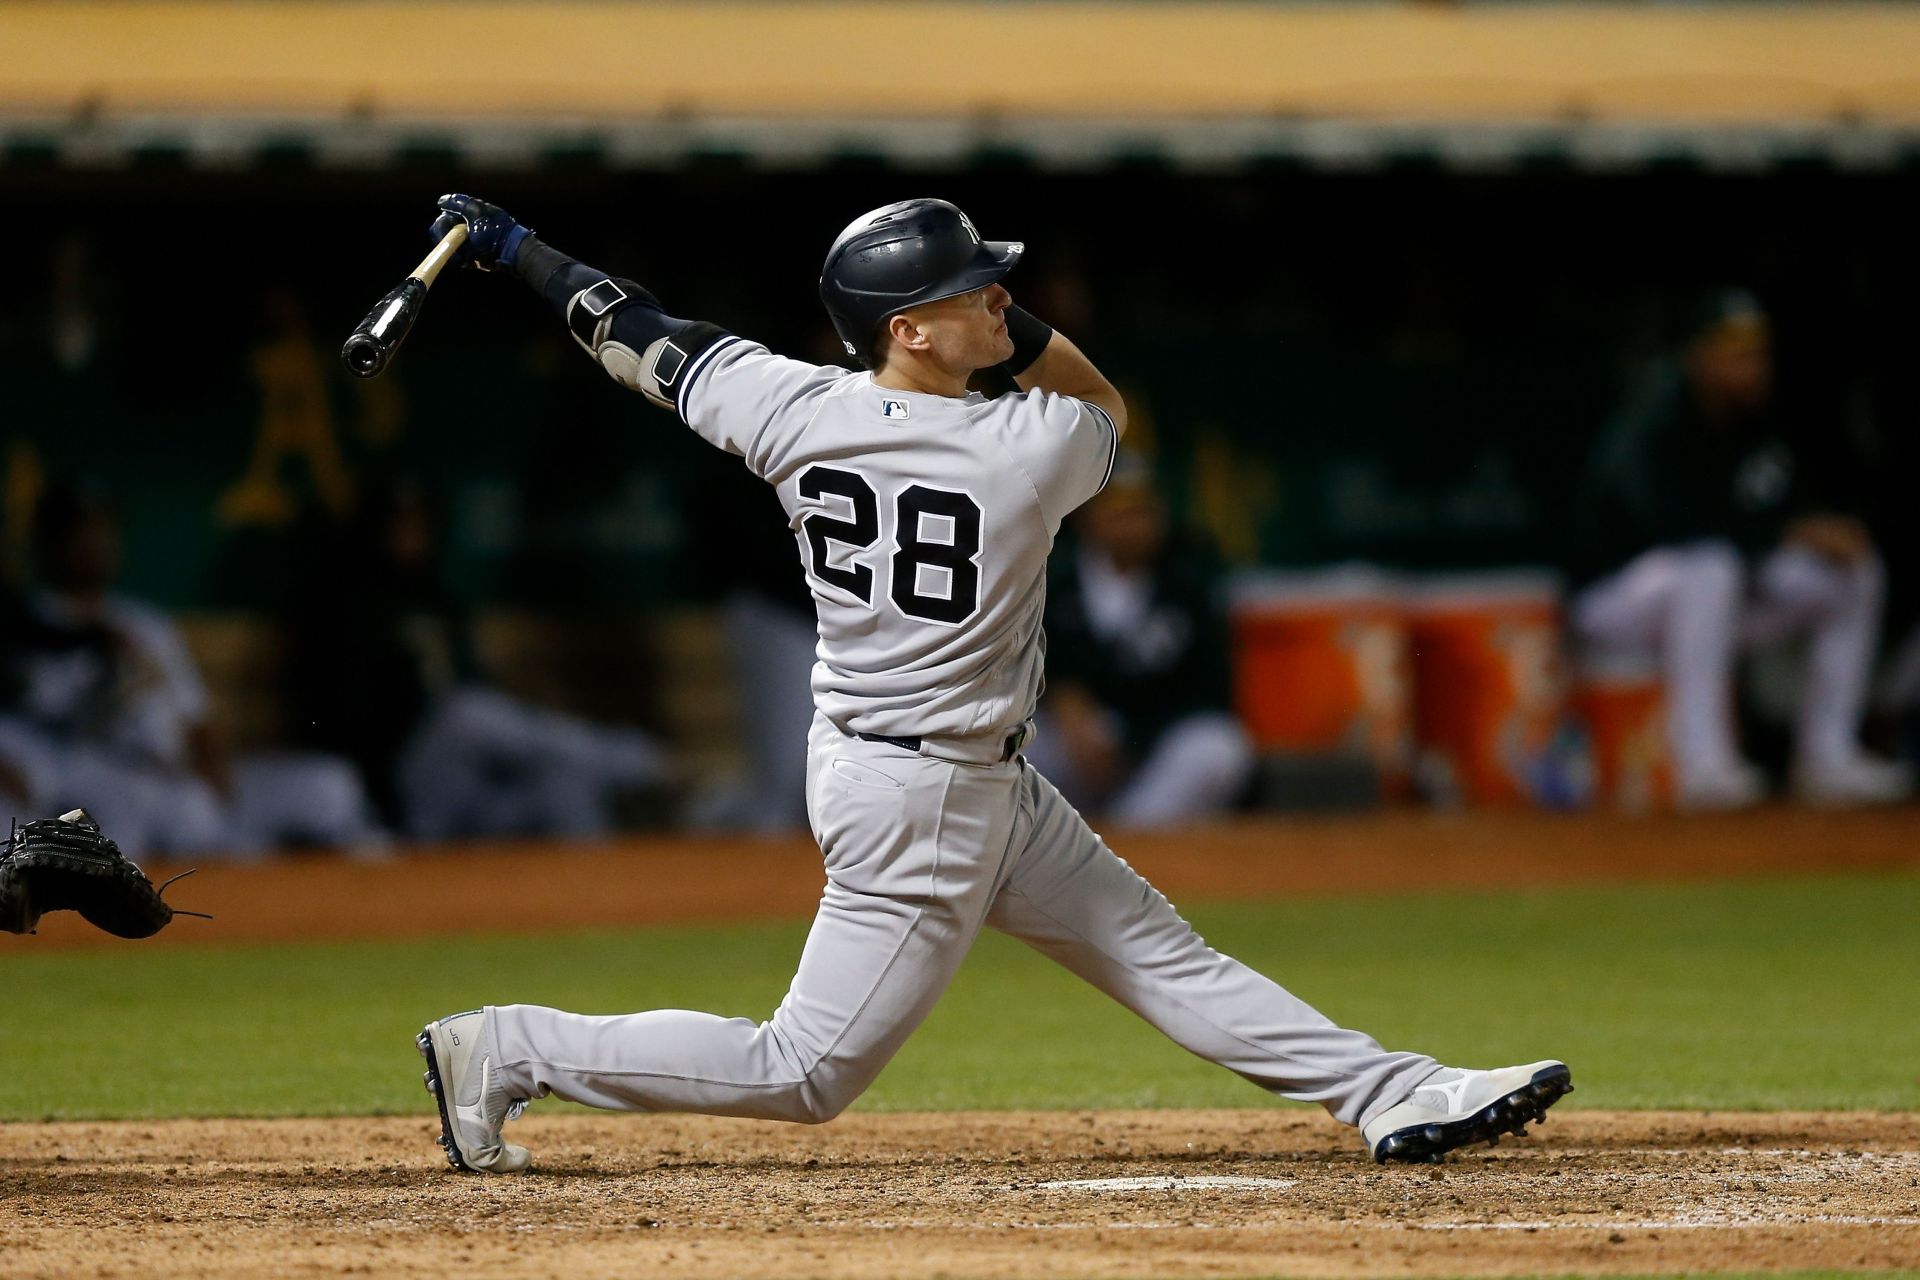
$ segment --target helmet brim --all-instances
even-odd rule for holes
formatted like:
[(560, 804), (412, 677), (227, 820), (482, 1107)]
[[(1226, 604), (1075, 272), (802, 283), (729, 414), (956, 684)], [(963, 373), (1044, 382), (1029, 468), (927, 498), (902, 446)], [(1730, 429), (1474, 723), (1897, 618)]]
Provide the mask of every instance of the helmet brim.
[(1009, 273), (1024, 253), (1024, 242), (981, 241), (967, 266), (938, 286), (936, 291), (903, 304), (889, 312), (889, 316), (916, 306), (965, 294), (997, 282)]

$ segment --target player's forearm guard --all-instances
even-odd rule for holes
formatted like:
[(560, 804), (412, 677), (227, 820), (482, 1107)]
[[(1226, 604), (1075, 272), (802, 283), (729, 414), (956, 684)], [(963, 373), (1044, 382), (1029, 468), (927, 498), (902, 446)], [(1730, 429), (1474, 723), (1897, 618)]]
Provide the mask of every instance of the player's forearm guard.
[(683, 320), (667, 315), (656, 297), (632, 280), (616, 278), (565, 256), (530, 234), (520, 245), (515, 266), (522, 279), (541, 292), (563, 317), (576, 341), (620, 384), (645, 395), (655, 405), (678, 412), (684, 374), (699, 355), (727, 335), (725, 330), (707, 322)]

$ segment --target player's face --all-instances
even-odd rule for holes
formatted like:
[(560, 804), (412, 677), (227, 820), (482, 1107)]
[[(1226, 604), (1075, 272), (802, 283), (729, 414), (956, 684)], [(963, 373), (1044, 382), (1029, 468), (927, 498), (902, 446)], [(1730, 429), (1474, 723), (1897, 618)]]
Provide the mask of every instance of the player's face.
[(1155, 492), (1145, 484), (1134, 483), (1112, 486), (1082, 509), (1080, 519), (1083, 533), (1125, 571), (1152, 564), (1162, 550), (1166, 535), (1165, 511)]
[(50, 576), (57, 588), (79, 591), (99, 590), (112, 584), (119, 572), (121, 545), (117, 521), (107, 513), (97, 512), (82, 518), (53, 550), (49, 566)]
[(1717, 400), (1741, 410), (1755, 410), (1764, 407), (1770, 399), (1773, 387), (1773, 366), (1770, 344), (1763, 335), (1743, 335), (1699, 342), (1690, 354), (1690, 363), (1696, 383)]
[(1004, 362), (1013, 355), (1013, 345), (1007, 333), (1005, 313), (1012, 299), (1006, 288), (996, 283), (974, 291), (916, 307), (905, 314), (928, 341), (931, 355), (944, 367), (964, 374)]

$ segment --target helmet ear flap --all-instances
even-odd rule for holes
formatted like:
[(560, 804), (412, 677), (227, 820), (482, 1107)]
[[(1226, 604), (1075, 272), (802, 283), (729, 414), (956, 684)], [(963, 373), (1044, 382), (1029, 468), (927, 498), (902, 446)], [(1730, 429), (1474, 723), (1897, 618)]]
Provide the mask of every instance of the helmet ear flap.
[[(857, 360), (865, 367), (872, 368), (876, 364), (872, 357), (878, 349), (879, 330), (864, 331), (862, 326), (851, 317), (829, 303), (827, 308), (830, 320), (846, 355)], [(827, 292), (823, 281), (823, 297)]]
[[(885, 357), (890, 345), (890, 314), (879, 319), (868, 332), (864, 344), (851, 351), (865, 369), (872, 370), (880, 368), (885, 362)], [(848, 344), (851, 349), (855, 344)]]

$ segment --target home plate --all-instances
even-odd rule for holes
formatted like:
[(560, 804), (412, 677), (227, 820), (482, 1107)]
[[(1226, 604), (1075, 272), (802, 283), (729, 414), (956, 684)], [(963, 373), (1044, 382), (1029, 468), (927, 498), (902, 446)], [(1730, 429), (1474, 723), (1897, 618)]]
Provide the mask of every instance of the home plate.
[(1245, 1190), (1278, 1190), (1296, 1186), (1296, 1179), (1241, 1176), (1147, 1176), (1083, 1180), (1052, 1181), (1038, 1184), (1038, 1189), (1072, 1191), (1113, 1192), (1168, 1191), (1222, 1189)]

